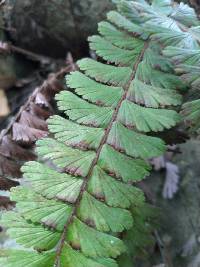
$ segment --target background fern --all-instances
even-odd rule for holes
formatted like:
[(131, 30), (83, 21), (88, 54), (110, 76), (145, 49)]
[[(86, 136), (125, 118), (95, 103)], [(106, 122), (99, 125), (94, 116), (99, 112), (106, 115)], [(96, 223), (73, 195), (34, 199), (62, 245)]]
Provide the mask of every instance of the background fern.
[(200, 66), (200, 50), (198, 46), (196, 49), (186, 49), (170, 46), (163, 52), (169, 57), (171, 57), (175, 64), (177, 73), (181, 74), (182, 79), (187, 82), (190, 86), (190, 90), (186, 96), (182, 108), (182, 114), (186, 127), (189, 131), (191, 133), (199, 135), (200, 133), (200, 94), (199, 90), (200, 86), (199, 74)]
[(177, 74), (181, 76), (182, 79), (190, 88), (189, 92), (185, 95), (184, 99), (182, 115), (186, 126), (190, 129), (191, 132), (199, 134), (199, 127), (200, 115), (199, 110), (200, 106), (199, 97), (199, 68), (200, 52), (199, 48), (200, 36), (200, 25), (199, 20), (193, 9), (184, 3), (178, 4), (167, 0), (165, 1), (152, 1), (152, 5), (150, 5), (144, 1), (116, 1), (121, 12), (134, 22), (141, 25), (146, 26), (145, 30), (151, 34), (151, 39), (160, 42), (166, 46), (163, 52), (165, 56), (171, 59)]
[[(95, 51), (98, 57), (98, 61), (87, 58), (78, 62), (79, 71), (73, 72), (66, 80), (70, 91), (63, 91), (56, 96), (59, 110), (65, 113), (66, 117), (53, 116), (48, 121), (50, 136), (37, 142), (37, 151), (42, 160), (38, 162), (28, 162), (22, 169), (27, 184), (13, 189), (11, 193), (12, 200), (17, 202), (16, 211), (4, 213), (2, 224), (8, 228), (8, 233), (23, 247), (18, 250), (1, 251), (0, 265), (10, 267), (39, 267), (53, 266), (84, 267), (113, 267), (118, 266), (115, 259), (127, 249), (121, 238), (120, 233), (130, 229), (138, 222), (139, 214), (135, 212), (138, 208), (142, 210), (144, 201), (144, 194), (134, 184), (147, 176), (151, 168), (148, 159), (162, 155), (166, 149), (165, 143), (160, 138), (155, 137), (156, 133), (175, 126), (181, 118), (172, 106), (179, 106), (182, 102), (181, 91), (187, 87), (173, 72), (173, 65), (161, 54), (163, 47), (160, 42), (168, 47), (170, 37), (170, 43), (185, 48), (197, 46), (197, 41), (190, 37), (196, 29), (190, 29), (189, 33), (181, 30), (180, 21), (186, 26), (191, 26), (182, 14), (186, 11), (179, 6), (172, 13), (172, 4), (168, 1), (153, 1), (152, 7), (143, 1), (134, 2), (126, 1), (114, 1), (119, 3), (119, 12), (115, 11), (108, 12), (108, 20), (99, 24), (99, 36), (94, 36), (89, 38), (91, 49)], [(192, 10), (187, 8), (186, 12), (196, 26), (197, 20)], [(154, 25), (159, 22), (160, 28)], [(177, 22), (174, 17), (178, 18)]]

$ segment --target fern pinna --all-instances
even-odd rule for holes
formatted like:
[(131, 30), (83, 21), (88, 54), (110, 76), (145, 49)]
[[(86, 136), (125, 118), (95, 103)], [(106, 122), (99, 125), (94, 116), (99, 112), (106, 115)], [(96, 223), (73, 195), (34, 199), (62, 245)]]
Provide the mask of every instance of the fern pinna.
[(49, 129), (51, 136), (37, 142), (37, 153), (42, 158), (40, 162), (29, 162), (23, 166), (25, 184), (11, 190), (11, 199), (17, 202), (15, 211), (4, 213), (1, 223), (8, 228), (8, 232), (20, 246), (18, 250), (1, 250), (0, 266), (9, 267), (114, 267), (118, 266), (116, 258), (126, 250), (121, 233), (131, 228), (137, 220), (134, 210), (144, 203), (143, 193), (134, 184), (148, 175), (151, 168), (147, 159), (161, 155), (166, 149), (165, 143), (152, 134), (175, 126), (180, 119), (178, 114), (169, 107), (181, 104), (181, 98), (175, 89), (182, 87), (182, 83), (172, 72), (172, 66), (160, 53), (160, 46), (151, 41), (141, 25), (135, 24), (130, 20), (116, 11), (108, 13), (108, 20), (99, 24), (99, 35), (89, 38), (91, 50), (96, 51), (99, 61), (88, 58), (77, 62), (80, 70), (72, 73), (67, 77), (67, 86), (72, 89), (63, 91), (56, 96), (59, 110), (65, 113), (66, 117), (54, 116), (48, 120)]
[(194, 49), (186, 49), (172, 46), (168, 47), (164, 50), (165, 55), (172, 58), (175, 63), (177, 73), (181, 74), (182, 79), (190, 85), (191, 89), (188, 94), (185, 98), (185, 102), (182, 108), (182, 112), (183, 119), (187, 128), (189, 128), (189, 132), (196, 134), (199, 136), (200, 132), (200, 96), (199, 92), (200, 84), (199, 74), (200, 70), (200, 47), (199, 45)]

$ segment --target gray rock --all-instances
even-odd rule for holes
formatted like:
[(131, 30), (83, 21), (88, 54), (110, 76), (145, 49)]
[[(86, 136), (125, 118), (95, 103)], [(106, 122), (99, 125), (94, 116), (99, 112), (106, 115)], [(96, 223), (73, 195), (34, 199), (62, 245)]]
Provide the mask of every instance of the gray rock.
[(51, 0), (9, 0), (4, 8), (5, 12), (5, 17), (8, 28), (15, 29), (10, 31), (11, 38), (14, 39), (19, 46), (26, 48), (38, 53), (55, 57), (63, 57), (66, 53), (66, 51), (71, 50), (81, 57), (80, 51), (84, 51), (86, 47), (86, 40), (87, 36), (95, 32), (97, 28), (97, 23), (106, 17), (106, 12), (112, 8), (111, 0)]

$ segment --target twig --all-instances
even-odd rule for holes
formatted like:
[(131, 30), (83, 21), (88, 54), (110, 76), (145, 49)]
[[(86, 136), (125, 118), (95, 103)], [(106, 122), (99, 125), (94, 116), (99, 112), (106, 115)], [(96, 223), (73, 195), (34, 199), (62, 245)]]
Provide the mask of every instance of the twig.
[(25, 49), (23, 49), (19, 47), (15, 46), (11, 44), (8, 46), (10, 46), (10, 50), (14, 52), (16, 52), (24, 55), (35, 61), (37, 61), (48, 64), (52, 61), (53, 61), (53, 59), (39, 54), (34, 53)]
[(11, 44), (11, 43), (0, 41), (0, 51), (3, 52), (7, 53), (12, 52), (18, 53), (23, 55), (34, 61), (37, 61), (44, 64), (49, 64), (55, 60), (49, 57), (38, 54), (25, 49), (19, 47)]

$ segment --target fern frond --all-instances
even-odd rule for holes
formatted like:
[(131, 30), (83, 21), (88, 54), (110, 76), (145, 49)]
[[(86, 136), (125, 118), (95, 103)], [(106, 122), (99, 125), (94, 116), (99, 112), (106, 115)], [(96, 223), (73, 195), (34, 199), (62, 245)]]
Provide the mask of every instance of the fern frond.
[(89, 58), (85, 58), (78, 62), (78, 65), (81, 71), (82, 71), (89, 77), (94, 79), (99, 82), (115, 86), (124, 86), (128, 83), (130, 75), (131, 75), (132, 71), (130, 67), (124, 67), (118, 66), (116, 67), (114, 66), (101, 63)]
[(182, 106), (182, 112), (183, 120), (187, 128), (189, 128), (189, 131), (193, 133), (200, 134), (200, 95), (199, 91), (200, 85), (200, 80), (199, 76), (200, 68), (200, 46), (196, 49), (186, 49), (170, 46), (164, 50), (164, 54), (172, 59), (175, 64), (177, 73), (181, 74), (182, 79), (187, 82), (190, 86), (190, 90), (188, 94), (185, 98), (185, 102)]
[(166, 56), (171, 58), (175, 65), (176, 72), (180, 74), (182, 77), (182, 79), (188, 83), (192, 89), (198, 89), (200, 85), (199, 73), (200, 67), (200, 47), (199, 45), (197, 49), (184, 49), (171, 46), (165, 48), (163, 52)]
[(183, 105), (182, 115), (183, 114), (186, 125), (190, 127), (192, 131), (193, 132), (197, 132), (197, 134), (200, 134), (200, 99), (198, 99), (193, 101), (187, 102)]
[(199, 29), (200, 23), (195, 12), (192, 8), (185, 4), (181, 3), (179, 4), (172, 1), (154, 0), (151, 5), (145, 1), (117, 1), (119, 11), (124, 15), (132, 22), (139, 26), (144, 25), (146, 26), (146, 34), (148, 33), (151, 37), (156, 39), (160, 41), (167, 46), (170, 45), (176, 46), (184, 48), (190, 48), (196, 49), (200, 40)]
[[(48, 121), (49, 129), (52, 136), (41, 140), (37, 142), (37, 152), (44, 162), (30, 162), (25, 164), (22, 169), (25, 179), (28, 183), (11, 191), (12, 200), (17, 201), (17, 207), (15, 212), (8, 213), (3, 216), (2, 225), (9, 227), (8, 232), (23, 248), (18, 251), (4, 251), (0, 260), (0, 265), (8, 267), (44, 267), (57, 266), (80, 267), (118, 267), (116, 258), (127, 249), (118, 234), (132, 228), (137, 221), (138, 214), (135, 210), (143, 205), (144, 201), (143, 193), (135, 186), (136, 182), (145, 178), (151, 170), (148, 159), (162, 154), (166, 149), (165, 143), (159, 137), (154, 137), (155, 133), (173, 127), (181, 120), (177, 112), (171, 109), (171, 105), (179, 105), (181, 98), (175, 89), (184, 87), (182, 81), (174, 75), (169, 61), (162, 56), (155, 43), (149, 39), (142, 26), (117, 12), (113, 11), (107, 15), (109, 22), (101, 22), (99, 28), (100, 35), (89, 38), (91, 47), (104, 62), (97, 61), (90, 59), (84, 59), (78, 62), (79, 70), (68, 76), (66, 80), (71, 90), (66, 90), (56, 95), (59, 110), (64, 112), (67, 117), (53, 116)], [(25, 248), (32, 248), (26, 252)], [(163, 6), (159, 4), (161, 11)]]

